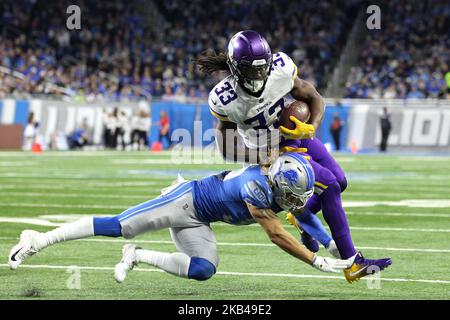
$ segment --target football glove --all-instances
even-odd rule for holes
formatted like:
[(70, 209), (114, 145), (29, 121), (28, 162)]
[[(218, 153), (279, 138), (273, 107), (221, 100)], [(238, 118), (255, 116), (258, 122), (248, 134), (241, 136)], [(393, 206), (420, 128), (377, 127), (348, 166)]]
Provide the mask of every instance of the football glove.
[(291, 130), (283, 126), (280, 126), (279, 129), (285, 138), (290, 140), (305, 139), (312, 139), (315, 135), (315, 129), (313, 125), (302, 122), (295, 117), (294, 116), (290, 116), (290, 120), (295, 123), (296, 127), (295, 129)]
[(332, 272), (337, 273), (343, 270), (348, 268), (352, 265), (353, 261), (353, 259), (342, 260), (330, 258), (328, 257), (323, 257), (315, 255), (312, 264), (313, 267), (323, 272)]

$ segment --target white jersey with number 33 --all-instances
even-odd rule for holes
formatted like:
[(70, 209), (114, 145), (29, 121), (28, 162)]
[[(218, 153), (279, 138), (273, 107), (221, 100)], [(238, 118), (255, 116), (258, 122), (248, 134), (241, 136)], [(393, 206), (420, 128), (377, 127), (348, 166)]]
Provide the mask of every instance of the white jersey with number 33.
[(231, 75), (225, 78), (214, 87), (210, 93), (209, 98), (209, 105), (211, 113), (217, 118), (222, 121), (229, 121), (237, 124), (238, 131), (248, 148), (253, 149), (267, 146), (268, 131), (275, 130), (276, 121), (282, 109), (285, 105), (284, 97), (291, 91), (294, 85), (294, 80), (297, 76), (297, 68), (291, 58), (282, 52), (278, 52), (273, 55), (273, 64), (271, 72), (263, 91), (258, 98), (247, 93), (239, 86)]

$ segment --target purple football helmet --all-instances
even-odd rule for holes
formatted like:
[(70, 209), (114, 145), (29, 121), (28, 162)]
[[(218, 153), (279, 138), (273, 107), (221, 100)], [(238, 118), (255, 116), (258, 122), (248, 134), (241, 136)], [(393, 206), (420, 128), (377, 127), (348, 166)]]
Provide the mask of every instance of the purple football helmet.
[(249, 30), (239, 32), (232, 37), (228, 45), (228, 49), (227, 62), (230, 68), (232, 74), (240, 85), (251, 92), (256, 93), (262, 91), (268, 78), (269, 77), (272, 65), (272, 55), (271, 50), (266, 40), (257, 32)]

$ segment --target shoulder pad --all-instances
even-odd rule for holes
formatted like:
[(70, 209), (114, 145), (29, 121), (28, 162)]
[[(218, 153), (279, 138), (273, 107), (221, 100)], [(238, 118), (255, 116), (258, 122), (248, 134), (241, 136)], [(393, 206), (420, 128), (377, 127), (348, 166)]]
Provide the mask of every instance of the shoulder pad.
[(272, 72), (274, 72), (278, 75), (284, 79), (288, 79), (293, 83), (298, 74), (298, 69), (294, 62), (293, 61), (289, 56), (282, 52), (278, 52), (273, 55), (273, 59)]
[(260, 209), (269, 208), (272, 206), (273, 198), (272, 192), (268, 184), (264, 184), (260, 181), (256, 180), (252, 180), (246, 183), (245, 183), (241, 190), (241, 195), (244, 201)]

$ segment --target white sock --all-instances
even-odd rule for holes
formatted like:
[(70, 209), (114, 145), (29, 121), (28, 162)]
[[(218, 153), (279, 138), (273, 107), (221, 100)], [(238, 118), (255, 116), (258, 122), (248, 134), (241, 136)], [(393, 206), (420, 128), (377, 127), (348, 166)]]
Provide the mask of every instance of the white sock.
[(341, 259), (341, 257), (338, 249), (334, 240), (331, 240), (328, 246), (327, 248), (326, 246), (327, 251), (336, 258), (339, 259)]
[(138, 249), (136, 252), (136, 259), (138, 263), (142, 262), (156, 267), (161, 269), (171, 274), (181, 277), (187, 278), (191, 259), (188, 255), (179, 252), (173, 253), (167, 253), (148, 250)]
[(39, 234), (34, 240), (34, 245), (38, 251), (39, 250), (56, 243), (66, 241), (78, 239), (94, 236), (93, 218), (84, 218), (64, 225), (48, 232)]

